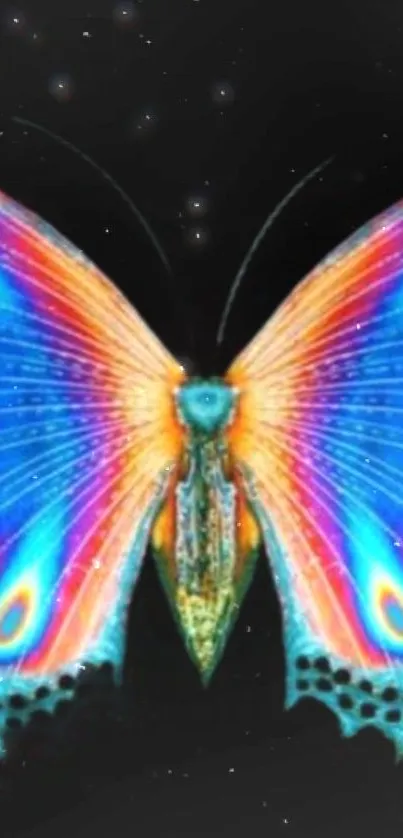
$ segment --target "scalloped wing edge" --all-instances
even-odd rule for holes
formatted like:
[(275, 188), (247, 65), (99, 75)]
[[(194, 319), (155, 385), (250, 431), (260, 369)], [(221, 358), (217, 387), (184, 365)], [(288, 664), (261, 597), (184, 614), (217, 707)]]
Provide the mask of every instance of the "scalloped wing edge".
[[(119, 596), (107, 618), (101, 635), (85, 655), (85, 662), (81, 659), (74, 661), (48, 676), (20, 675), (14, 666), (3, 670), (0, 679), (0, 759), (7, 755), (8, 750), (5, 740), (5, 733), (10, 719), (17, 720), (22, 727), (27, 725), (33, 713), (40, 709), (52, 715), (61, 700), (72, 700), (75, 694), (76, 684), (60, 687), (60, 681), (65, 675), (75, 680), (84, 673), (88, 667), (99, 667), (105, 664), (112, 664), (114, 681), (117, 686), (121, 685), (123, 677), (123, 662), (125, 641), (126, 618), (133, 590), (137, 582), (143, 559), (147, 549), (151, 528), (165, 493), (166, 480), (164, 480), (139, 525), (123, 569), (119, 585)], [(10, 706), (10, 697), (17, 695), (23, 699), (25, 706), (17, 707)], [(42, 697), (34, 694), (44, 689), (48, 693)]]
[(261, 527), (263, 540), (275, 582), (281, 606), (283, 625), (283, 643), (286, 667), (285, 684), (286, 690), (285, 707), (288, 711), (304, 698), (312, 698), (324, 704), (337, 718), (341, 734), (346, 738), (352, 737), (366, 727), (374, 727), (393, 743), (397, 761), (403, 760), (403, 668), (385, 668), (371, 671), (349, 666), (347, 662), (330, 653), (313, 635), (301, 609), (292, 593), (294, 586), (287, 558), (275, 534), (275, 530), (254, 486), (253, 477), (242, 470), (248, 494)]

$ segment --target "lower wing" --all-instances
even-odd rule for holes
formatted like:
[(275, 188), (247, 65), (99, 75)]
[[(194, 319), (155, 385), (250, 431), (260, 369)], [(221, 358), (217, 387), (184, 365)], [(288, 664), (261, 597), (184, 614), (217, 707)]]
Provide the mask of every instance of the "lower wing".
[(302, 282), (229, 369), (226, 380), (240, 391), (238, 410), (229, 437), (230, 447), (262, 529), (282, 607), (287, 665), (287, 697), (289, 706), (304, 695), (320, 699), (338, 715), (344, 735), (351, 735), (367, 724), (375, 725), (403, 751), (403, 243), (403, 205), (398, 205), (369, 224), (335, 252)]

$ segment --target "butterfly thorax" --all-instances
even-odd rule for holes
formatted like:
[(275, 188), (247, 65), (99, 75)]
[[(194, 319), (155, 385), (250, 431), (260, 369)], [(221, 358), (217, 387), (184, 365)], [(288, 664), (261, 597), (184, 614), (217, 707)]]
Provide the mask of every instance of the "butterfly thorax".
[(189, 652), (200, 672), (204, 682), (208, 681), (222, 653), (227, 637), (238, 611), (240, 601), (238, 531), (240, 512), (236, 484), (232, 478), (226, 434), (236, 408), (236, 392), (222, 381), (192, 381), (180, 387), (175, 396), (179, 418), (186, 430), (186, 444), (183, 456), (181, 477), (176, 484), (173, 499), (176, 523), (174, 536), (175, 574), (174, 585), (165, 585), (177, 620)]

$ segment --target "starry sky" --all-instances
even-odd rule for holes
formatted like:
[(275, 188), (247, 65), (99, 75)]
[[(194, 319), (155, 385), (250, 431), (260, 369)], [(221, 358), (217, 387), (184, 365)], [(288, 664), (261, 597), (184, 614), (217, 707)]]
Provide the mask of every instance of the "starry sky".
[[(306, 272), (362, 223), (403, 196), (402, 146), (403, 10), (397, 2), (337, 3), (253, 0), (107, 0), (26, 0), (16, 5), (0, 4), (0, 188), (36, 211), (86, 252), (121, 288), (172, 352), (196, 371), (220, 374)], [(306, 700), (287, 714), (284, 710), (284, 668), (279, 608), (266, 560), (263, 555), (226, 653), (209, 690), (202, 689), (178, 637), (149, 556), (131, 606), (123, 692), (107, 690), (84, 697), (70, 713), (43, 726), (41, 733), (15, 753), (0, 774), (1, 835), (85, 835), (244, 836), (248, 829), (253, 836), (352, 836), (369, 829), (400, 835), (403, 822), (403, 768), (395, 766), (392, 746), (368, 729), (352, 740), (341, 740), (335, 719), (323, 708)], [(300, 179), (329, 157), (332, 162), (285, 207), (250, 262), (229, 317), (224, 342), (217, 348), (216, 335), (228, 293), (252, 242), (268, 216)]]

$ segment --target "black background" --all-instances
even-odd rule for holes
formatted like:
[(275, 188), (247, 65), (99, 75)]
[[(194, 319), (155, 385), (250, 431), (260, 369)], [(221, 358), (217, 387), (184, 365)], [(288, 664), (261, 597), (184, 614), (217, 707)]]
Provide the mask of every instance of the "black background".
[[(125, 292), (169, 348), (200, 371), (220, 373), (297, 282), (315, 263), (363, 222), (403, 196), (403, 9), (399, 2), (314, 2), (251, 0), (149, 0), (124, 8), (104, 0), (24, 1), (17, 9), (0, 2), (0, 187), (39, 213), (87, 253)], [(0, 835), (237, 836), (351, 836), (362, 833), (400, 835), (403, 827), (403, 766), (396, 765), (392, 746), (371, 729), (343, 741), (331, 713), (307, 700), (288, 713), (283, 710), (283, 657), (279, 608), (263, 555), (222, 663), (208, 691), (203, 690), (181, 645), (148, 555), (131, 607), (124, 690), (80, 699), (67, 714), (11, 748), (9, 761), (0, 771)], [(269, 212), (300, 177), (331, 154), (335, 161), (284, 210), (251, 264), (230, 317), (225, 342), (218, 353), (214, 340), (226, 296), (244, 255)], [(118, 181), (151, 224), (172, 265), (172, 276), (167, 275), (140, 224), (118, 193), (91, 165), (41, 132), (12, 121), (13, 116), (31, 120), (73, 142)], [(193, 218), (187, 201), (201, 196), (207, 211), (202, 218)]]

